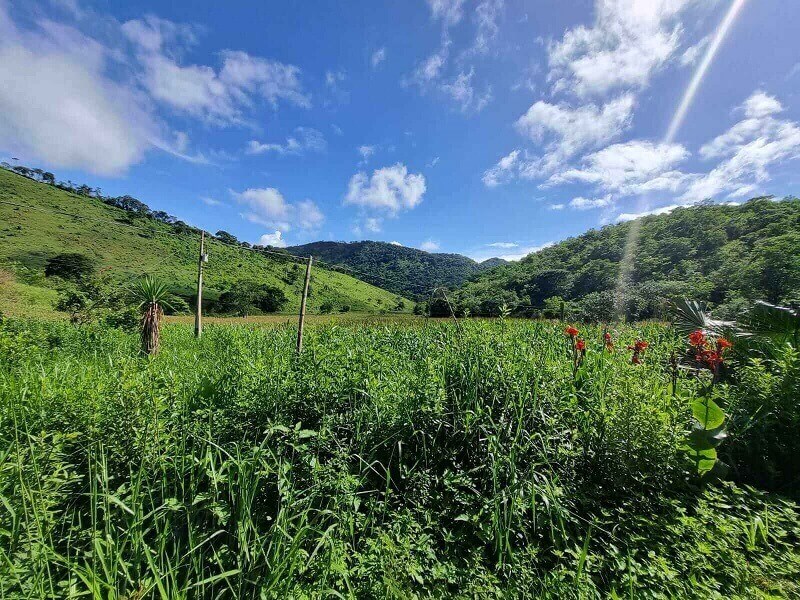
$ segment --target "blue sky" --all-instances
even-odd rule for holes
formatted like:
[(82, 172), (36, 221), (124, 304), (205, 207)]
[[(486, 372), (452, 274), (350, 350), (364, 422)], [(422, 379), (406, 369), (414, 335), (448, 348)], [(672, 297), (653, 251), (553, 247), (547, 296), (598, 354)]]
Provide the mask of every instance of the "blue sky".
[[(246, 2), (139, 2), (63, 0), (19, 3), (0, 2), (0, 156), (54, 171), (61, 179), (94, 184), (110, 195), (129, 194), (211, 232), (224, 229), (247, 241), (285, 245), (324, 239), (347, 240), (374, 239), (483, 259), (499, 255), (512, 258), (593, 227), (708, 199), (736, 203), (758, 194), (797, 194), (800, 147), (800, 37), (800, 3), (781, 0), (477, 0)], [(685, 97), (685, 119), (675, 113)], [(696, 93), (686, 95), (693, 78)]]

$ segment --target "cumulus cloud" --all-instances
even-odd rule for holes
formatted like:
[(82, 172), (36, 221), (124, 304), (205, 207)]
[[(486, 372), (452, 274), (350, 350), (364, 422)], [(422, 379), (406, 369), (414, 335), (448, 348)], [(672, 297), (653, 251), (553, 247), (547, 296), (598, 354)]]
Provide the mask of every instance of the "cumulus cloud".
[(316, 129), (305, 127), (298, 127), (294, 130), (294, 134), (286, 139), (285, 143), (262, 143), (252, 139), (248, 144), (245, 151), (249, 154), (259, 154), (269, 152), (274, 152), (281, 155), (300, 155), (306, 152), (324, 152), (327, 147), (327, 143), (322, 133)]
[(258, 244), (264, 246), (271, 246), (281, 248), (287, 247), (287, 243), (282, 237), (282, 232), (279, 230), (277, 230), (272, 233), (267, 233), (262, 235), (259, 239)]
[(34, 30), (18, 30), (0, 3), (0, 112), (0, 148), (19, 156), (34, 158), (54, 167), (82, 169), (100, 175), (118, 175), (143, 159), (145, 152), (158, 143), (168, 149), (172, 146), (164, 140), (163, 129), (154, 117), (145, 100), (133, 90), (112, 80), (106, 74), (108, 63), (113, 54), (111, 50), (74, 29), (45, 20), (38, 22)]
[(515, 123), (518, 131), (533, 141), (540, 142), (549, 138), (543, 166), (549, 170), (557, 167), (560, 163), (582, 150), (595, 147), (616, 137), (630, 126), (635, 101), (631, 93), (623, 95), (603, 105), (587, 104), (574, 108), (564, 104), (553, 104), (542, 101), (535, 102)]
[(420, 245), (420, 249), (427, 252), (435, 252), (440, 249), (440, 245), (438, 242), (429, 239), (424, 242)]
[(376, 169), (371, 176), (364, 172), (358, 172), (351, 178), (345, 199), (345, 203), (370, 209), (383, 211), (393, 216), (403, 210), (412, 209), (420, 203), (426, 190), (426, 183), (423, 174), (409, 174), (406, 166), (400, 162), (392, 166)]
[(631, 194), (658, 189), (667, 189), (674, 191), (686, 180), (683, 175), (673, 170), (674, 166), (688, 158), (689, 152), (681, 144), (655, 144), (648, 141), (634, 140), (629, 142), (611, 145), (585, 157), (581, 167), (569, 169), (554, 175), (548, 180), (548, 185), (569, 182), (578, 182), (596, 185), (602, 189), (625, 194)]
[(690, 7), (700, 4), (700, 0), (596, 0), (596, 21), (592, 27), (582, 25), (566, 31), (562, 39), (549, 46), (550, 80), (555, 82), (556, 89), (567, 89), (580, 96), (602, 95), (619, 88), (638, 89), (646, 87), (651, 77), (675, 55), (680, 46), (682, 32), (679, 17)]
[(312, 200), (304, 200), (293, 204), (287, 202), (278, 189), (274, 188), (249, 188), (241, 192), (230, 191), (232, 196), (247, 209), (241, 216), (252, 222), (284, 232), (288, 231), (293, 227), (309, 230), (318, 229), (324, 221), (324, 215)]
[(520, 165), (521, 150), (517, 149), (502, 158), (492, 167), (483, 173), (482, 182), (488, 187), (495, 187), (513, 179), (516, 174), (519, 163)]
[[(201, 118), (215, 125), (241, 124), (246, 122), (245, 112), (261, 100), (276, 108), (280, 101), (306, 108), (310, 107), (310, 97), (302, 91), (299, 68), (276, 61), (250, 55), (244, 51), (224, 50), (220, 53), (222, 63), (219, 68), (203, 65), (181, 65), (175, 58), (181, 44), (193, 40), (192, 28), (151, 17), (146, 19), (128, 21), (122, 25), (122, 31), (135, 46), (140, 62), (145, 67), (140, 81), (153, 98), (177, 111)], [(177, 51), (171, 46), (179, 46)]]

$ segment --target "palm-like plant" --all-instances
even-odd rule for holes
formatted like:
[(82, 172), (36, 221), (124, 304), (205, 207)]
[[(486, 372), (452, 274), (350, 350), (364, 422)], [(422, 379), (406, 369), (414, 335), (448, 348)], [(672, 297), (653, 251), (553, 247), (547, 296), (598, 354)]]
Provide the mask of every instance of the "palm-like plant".
[(165, 307), (170, 309), (169, 294), (166, 285), (147, 274), (137, 282), (133, 289), (134, 295), (142, 312), (140, 324), (141, 334), (141, 349), (144, 354), (153, 355), (159, 351), (161, 322), (163, 317)]

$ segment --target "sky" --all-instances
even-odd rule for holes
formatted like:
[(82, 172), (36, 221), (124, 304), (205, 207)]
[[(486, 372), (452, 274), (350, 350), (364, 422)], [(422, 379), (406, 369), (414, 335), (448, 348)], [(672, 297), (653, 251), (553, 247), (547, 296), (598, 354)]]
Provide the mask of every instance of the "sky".
[(319, 240), (381, 240), (438, 252), (457, 252), (481, 260), (498, 255), (511, 260), (589, 229), (708, 200), (738, 203), (756, 195), (798, 195), (800, 155), (800, 3), (777, 0), (373, 0), (278, 2), (63, 0), (0, 2), (0, 159), (53, 171), (59, 179), (91, 184), (107, 195), (130, 195), (208, 231), (226, 230), (247, 242), (283, 246)]

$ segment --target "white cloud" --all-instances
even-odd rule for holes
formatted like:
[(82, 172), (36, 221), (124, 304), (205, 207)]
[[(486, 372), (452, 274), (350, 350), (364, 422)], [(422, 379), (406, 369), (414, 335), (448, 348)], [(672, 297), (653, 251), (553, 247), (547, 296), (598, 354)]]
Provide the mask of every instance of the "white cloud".
[(222, 64), (218, 70), (206, 65), (180, 65), (174, 57), (177, 52), (171, 47), (193, 40), (193, 31), (188, 27), (151, 17), (143, 20), (128, 21), (122, 25), (122, 31), (137, 48), (138, 57), (145, 70), (140, 80), (153, 98), (177, 111), (201, 118), (215, 125), (240, 124), (246, 122), (245, 111), (251, 109), (260, 98), (275, 108), (280, 100), (301, 107), (310, 107), (310, 97), (304, 93), (299, 79), (300, 71), (296, 66), (250, 55), (242, 51), (224, 50), (220, 53)]
[(706, 50), (712, 39), (712, 35), (709, 35), (704, 37), (698, 42), (685, 50), (680, 57), (679, 61), (682, 66), (690, 66), (694, 64)]
[(746, 118), (732, 126), (728, 131), (701, 147), (700, 154), (704, 159), (719, 158), (724, 159), (707, 174), (695, 178), (680, 199), (685, 203), (694, 202), (713, 197), (721, 193), (727, 193), (737, 197), (754, 191), (762, 184), (770, 179), (769, 167), (790, 160), (800, 158), (800, 125), (796, 122), (774, 117), (784, 109), (778, 100), (757, 90), (741, 107)]
[(368, 217), (363, 220), (363, 228), (367, 231), (374, 233), (379, 233), (382, 229), (382, 225), (383, 219), (376, 217)]
[(488, 187), (495, 187), (510, 180), (515, 176), (516, 170), (520, 162), (520, 157), (521, 151), (517, 149), (500, 159), (496, 165), (484, 172), (482, 179), (483, 183)]
[(487, 247), (506, 249), (518, 247), (518, 244), (513, 242), (496, 242), (487, 244)]
[(291, 154), (294, 155), (300, 155), (307, 151), (312, 152), (324, 152), (327, 147), (327, 143), (322, 133), (316, 129), (305, 127), (297, 127), (294, 132), (294, 135), (287, 138), (285, 144), (275, 143), (262, 143), (252, 139), (248, 144), (245, 151), (249, 154), (259, 154), (267, 152), (275, 152), (281, 155)]
[(482, 93), (476, 93), (472, 83), (474, 73), (474, 69), (470, 69), (468, 73), (462, 72), (452, 81), (441, 84), (441, 90), (459, 104), (462, 112), (479, 112), (492, 100), (492, 89), (488, 84)]
[(630, 126), (635, 101), (632, 95), (625, 94), (601, 106), (588, 104), (573, 108), (565, 104), (552, 104), (542, 101), (535, 102), (515, 123), (518, 131), (537, 143), (549, 138), (545, 154), (537, 169), (549, 172), (557, 168), (565, 161), (580, 151), (600, 145), (618, 136)]
[(208, 196), (204, 196), (199, 199), (208, 206), (227, 206), (227, 204), (223, 202)]
[(373, 69), (379, 68), (377, 67), (386, 60), (386, 47), (382, 47), (372, 53), (371, 57), (370, 62)]
[(568, 89), (580, 96), (601, 95), (618, 88), (639, 89), (646, 87), (651, 77), (673, 57), (680, 46), (681, 30), (679, 18), (686, 9), (696, 4), (700, 4), (699, 0), (596, 0), (596, 21), (592, 27), (579, 26), (565, 32), (563, 38), (549, 47), (550, 80), (555, 82), (556, 89)]
[(473, 51), (479, 53), (486, 53), (494, 40), (496, 39), (499, 32), (499, 28), (497, 21), (504, 7), (504, 0), (484, 0), (478, 4), (475, 10), (475, 20), (477, 24), (477, 31), (475, 37), (475, 42), (472, 48)]
[(680, 144), (656, 144), (647, 141), (635, 140), (629, 142), (611, 145), (585, 157), (581, 168), (573, 168), (553, 175), (548, 181), (549, 185), (568, 182), (577, 182), (593, 184), (602, 189), (627, 194), (638, 193), (644, 190), (667, 189), (675, 192), (686, 178), (672, 168), (689, 157), (689, 152)]
[(389, 244), (397, 246), (403, 246), (400, 242), (396, 241), (390, 241)]
[(658, 208), (635, 213), (621, 213), (613, 220), (618, 223), (634, 220), (645, 216), (654, 215), (666, 214), (680, 207), (682, 205), (676, 204), (665, 206)]
[(43, 20), (36, 30), (23, 32), (17, 29), (0, 3), (0, 148), (19, 156), (37, 159), (53, 167), (82, 169), (100, 175), (118, 175), (142, 160), (147, 150), (159, 143), (167, 148), (171, 145), (161, 141), (163, 129), (153, 116), (144, 100), (132, 90), (111, 80), (104, 74), (111, 51), (74, 29)]
[(324, 216), (315, 203), (310, 200), (304, 200), (294, 204), (288, 203), (276, 188), (249, 188), (240, 193), (231, 190), (231, 193), (237, 201), (248, 209), (242, 216), (251, 222), (273, 228), (283, 232), (288, 231), (293, 227), (298, 227), (309, 230), (317, 229), (324, 221)]
[(442, 20), (445, 26), (451, 26), (457, 24), (461, 19), (463, 15), (462, 7), (466, 0), (426, 0), (430, 9), (433, 20)]
[(429, 56), (417, 66), (411, 75), (403, 78), (401, 82), (403, 86), (416, 85), (424, 91), (429, 84), (439, 78), (442, 72), (448, 57), (449, 51), (449, 43), (445, 42), (440, 49)]
[(358, 147), (358, 152), (362, 158), (358, 165), (366, 165), (371, 157), (375, 154), (377, 150), (377, 146), (371, 145), (363, 145)]
[(391, 215), (395, 215), (405, 209), (412, 209), (420, 203), (426, 190), (425, 177), (421, 174), (409, 174), (406, 166), (400, 163), (391, 166), (375, 170), (370, 177), (366, 172), (355, 173), (349, 183), (345, 203), (377, 210), (382, 210)]
[(551, 210), (562, 210), (566, 207), (564, 203), (555, 203), (553, 204), (549, 204), (548, 208)]
[(438, 242), (431, 240), (427, 240), (420, 245), (420, 249), (427, 252), (435, 252), (440, 249), (440, 245)]
[(436, 156), (430, 161), (426, 164), (426, 167), (431, 168), (435, 167), (438, 163), (440, 161), (440, 157)]
[(741, 107), (747, 117), (752, 118), (762, 118), (784, 111), (783, 107), (778, 100), (762, 91), (758, 90), (749, 97)]
[(606, 208), (613, 205), (613, 201), (612, 196), (610, 194), (599, 198), (590, 199), (583, 197), (577, 197), (572, 199), (569, 203), (569, 207), (578, 210), (589, 210), (599, 208)]
[(272, 233), (263, 234), (259, 239), (258, 244), (264, 246), (271, 246), (281, 248), (285, 248), (287, 245), (286, 241), (282, 238), (282, 232), (279, 230), (277, 230)]
[(507, 254), (503, 254), (497, 257), (507, 261), (518, 261), (533, 253), (535, 253), (548, 247), (553, 246), (555, 242), (550, 241), (537, 246), (529, 246), (520, 248), (518, 252)]

